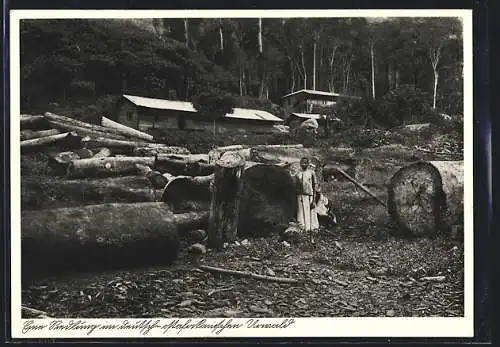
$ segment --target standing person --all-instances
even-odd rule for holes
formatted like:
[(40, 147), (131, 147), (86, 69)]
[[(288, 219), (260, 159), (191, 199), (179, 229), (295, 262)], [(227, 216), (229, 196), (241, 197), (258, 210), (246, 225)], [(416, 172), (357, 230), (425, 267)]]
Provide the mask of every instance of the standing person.
[(318, 189), (317, 179), (314, 171), (310, 167), (309, 158), (302, 158), (300, 162), (301, 169), (295, 176), (297, 187), (297, 222), (304, 228), (306, 232), (311, 232), (311, 240), (312, 238), (312, 231), (318, 228), (317, 216), (313, 215), (316, 202), (315, 200)]

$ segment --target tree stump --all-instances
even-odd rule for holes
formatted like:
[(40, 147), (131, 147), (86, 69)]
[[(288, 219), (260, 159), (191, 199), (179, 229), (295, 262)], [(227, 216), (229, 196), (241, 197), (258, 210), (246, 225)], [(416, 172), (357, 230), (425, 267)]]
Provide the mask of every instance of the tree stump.
[(463, 161), (434, 161), (430, 162), (419, 162), (403, 167), (391, 179), (388, 191), (388, 210), (391, 218), (396, 225), (396, 229), (407, 235), (417, 236), (434, 235), (439, 232), (448, 233), (454, 226), (463, 226), (463, 180)]
[(217, 249), (221, 249), (225, 241), (230, 242), (236, 239), (239, 217), (241, 182), (241, 177), (244, 167), (245, 161), (240, 155), (233, 153), (226, 153), (215, 163), (214, 180), (212, 191), (212, 197), (210, 207), (210, 212), (208, 234), (208, 243), (210, 247)]

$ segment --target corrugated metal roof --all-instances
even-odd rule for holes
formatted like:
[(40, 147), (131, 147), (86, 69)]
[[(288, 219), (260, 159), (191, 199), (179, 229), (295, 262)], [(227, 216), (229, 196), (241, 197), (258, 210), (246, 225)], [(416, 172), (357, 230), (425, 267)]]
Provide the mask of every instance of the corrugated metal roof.
[(301, 93), (305, 93), (309, 94), (327, 96), (339, 96), (342, 94), (326, 92), (322, 91), (311, 90), (305, 89), (303, 89), (298, 91), (290, 93), (282, 97), (283, 98), (289, 97), (289, 96)]
[(313, 95), (317, 95), (335, 97), (345, 97), (357, 99), (361, 99), (360, 97), (347, 95), (343, 94), (327, 92), (314, 90), (304, 89), (298, 91), (290, 93), (282, 97), (282, 99), (283, 99), (296, 94), (303, 93)]
[(239, 108), (234, 108), (233, 113), (224, 115), (226, 116), (224, 117), (231, 118), (258, 120), (261, 120), (277, 122), (281, 122), (284, 121), (280, 118), (275, 116), (268, 112), (260, 110), (249, 109)]
[(128, 95), (122, 95), (134, 104), (138, 106), (149, 108), (158, 109), (174, 110), (188, 112), (196, 113), (197, 111), (190, 102), (169, 100), (152, 98), (143, 97)]
[[(122, 95), (127, 99), (134, 104), (138, 106), (149, 108), (181, 111), (195, 113), (197, 112), (191, 102), (167, 100), (127, 95)], [(284, 122), (281, 118), (277, 117), (266, 111), (242, 108), (234, 108), (232, 113), (224, 115), (227, 118), (239, 119), (260, 120), (278, 122)]]

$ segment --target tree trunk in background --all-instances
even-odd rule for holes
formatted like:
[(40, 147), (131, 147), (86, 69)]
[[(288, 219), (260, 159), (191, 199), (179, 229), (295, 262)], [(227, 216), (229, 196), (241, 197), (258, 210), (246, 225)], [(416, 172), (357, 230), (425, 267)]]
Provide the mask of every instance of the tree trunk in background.
[(242, 74), (242, 70), (241, 63), (239, 63), (239, 90), (240, 96), (243, 96), (243, 82), (242, 78), (243, 78)]
[(316, 58), (317, 44), (316, 37), (315, 37), (313, 45), (313, 90), (316, 90)]
[(293, 59), (290, 57), (288, 57), (291, 74), (291, 92), (294, 92), (295, 90), (295, 70), (293, 62)]
[(329, 58), (329, 91), (331, 92), (335, 92), (334, 77), (334, 63), (336, 52), (336, 51), (338, 47), (339, 46), (335, 45), (332, 50), (332, 52)]
[(387, 63), (386, 65), (387, 89), (389, 91), (393, 89), (394, 83), (394, 82), (393, 63)]
[(224, 50), (224, 41), (223, 37), (222, 24), (221, 25), (219, 28), (220, 47), (221, 52), (225, 51)]
[(441, 43), (437, 48), (433, 49), (429, 48), (429, 56), (430, 60), (433, 70), (434, 81), (433, 88), (433, 109), (436, 109), (437, 90), (438, 84), (439, 73), (438, 72), (438, 65), (440, 61), (441, 47)]
[(372, 98), (374, 99), (376, 98), (375, 87), (375, 61), (374, 42), (370, 42), (370, 48), (371, 68), (371, 76), (372, 94)]
[(349, 87), (350, 77), (351, 61), (349, 60), (346, 65), (345, 75), (344, 88), (344, 93), (346, 93), (346, 95), (349, 91)]
[(186, 17), (184, 20), (184, 31), (185, 43), (186, 47), (189, 47), (189, 27), (188, 20)]
[(304, 80), (304, 89), (307, 89), (307, 72), (305, 63), (304, 52), (303, 48), (301, 46), (301, 59), (303, 72)]
[(433, 97), (433, 109), (436, 109), (437, 89), (438, 85), (438, 81), (439, 75), (437, 69), (438, 68), (434, 68), (434, 80)]
[(262, 54), (263, 52), (262, 32), (262, 18), (259, 18), (258, 25), (259, 25), (258, 36), (259, 53)]

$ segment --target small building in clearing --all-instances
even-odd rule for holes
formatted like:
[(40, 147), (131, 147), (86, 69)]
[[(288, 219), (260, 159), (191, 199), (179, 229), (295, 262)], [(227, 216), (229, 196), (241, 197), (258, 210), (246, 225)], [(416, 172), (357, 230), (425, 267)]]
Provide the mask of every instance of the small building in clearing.
[(214, 121), (200, 115), (194, 107), (191, 102), (169, 100), (129, 95), (122, 95), (119, 101), (115, 118), (119, 123), (144, 131), (151, 129), (174, 129), (194, 131), (214, 131), (218, 132), (233, 131), (259, 133), (269, 133), (280, 132), (278, 125), (282, 124), (283, 120), (266, 111), (242, 108), (234, 108), (232, 113), (229, 113), (220, 119)]

